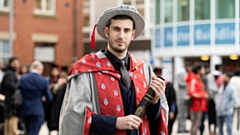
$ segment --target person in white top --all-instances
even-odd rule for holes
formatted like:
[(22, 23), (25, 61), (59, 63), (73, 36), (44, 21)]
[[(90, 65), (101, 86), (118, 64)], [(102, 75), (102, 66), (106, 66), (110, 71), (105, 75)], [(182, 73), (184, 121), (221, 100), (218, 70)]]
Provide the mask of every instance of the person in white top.
[[(4, 62), (0, 61), (0, 84), (1, 84), (4, 74), (3, 67), (4, 69)], [(4, 101), (5, 97), (5, 96), (0, 93), (0, 101)], [(1, 89), (0, 87), (0, 91), (1, 93)]]
[[(231, 78), (230, 83), (234, 86), (236, 90), (238, 95), (238, 99), (240, 99), (240, 70), (238, 70), (240, 69), (236, 70), (233, 77)], [(237, 113), (237, 130), (239, 134), (240, 132), (240, 103), (239, 101), (237, 105), (236, 103), (235, 110)]]

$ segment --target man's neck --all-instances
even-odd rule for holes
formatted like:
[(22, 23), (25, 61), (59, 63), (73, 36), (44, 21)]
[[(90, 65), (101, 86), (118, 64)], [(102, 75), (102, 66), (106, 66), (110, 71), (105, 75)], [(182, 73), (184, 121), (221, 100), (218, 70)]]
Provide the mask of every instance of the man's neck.
[(35, 73), (39, 74), (39, 71), (35, 69), (30, 70), (32, 71), (30, 72)]

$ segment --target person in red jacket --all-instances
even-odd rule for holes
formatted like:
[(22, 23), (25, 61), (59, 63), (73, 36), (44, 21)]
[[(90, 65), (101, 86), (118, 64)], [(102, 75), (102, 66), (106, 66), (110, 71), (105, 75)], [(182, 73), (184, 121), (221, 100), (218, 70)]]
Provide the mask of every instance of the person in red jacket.
[(205, 73), (205, 66), (202, 64), (198, 64), (196, 65), (195, 65), (192, 71), (192, 73), (189, 73), (185, 79), (188, 85), (188, 94), (191, 99), (192, 102), (190, 106), (189, 107), (190, 113), (190, 117), (192, 124), (190, 133), (192, 134), (190, 135), (196, 135), (199, 128), (201, 122), (202, 112), (206, 112), (208, 110), (207, 101), (208, 95), (204, 88), (204, 84), (202, 80), (202, 78)]

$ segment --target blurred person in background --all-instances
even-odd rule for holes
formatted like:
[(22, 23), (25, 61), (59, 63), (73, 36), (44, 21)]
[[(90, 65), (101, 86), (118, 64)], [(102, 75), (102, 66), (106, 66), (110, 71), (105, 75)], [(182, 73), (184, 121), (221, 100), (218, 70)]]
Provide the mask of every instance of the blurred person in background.
[(2, 91), (5, 96), (5, 99), (4, 104), (5, 102), (4, 111), (4, 119), (5, 117), (4, 126), (4, 134), (7, 135), (17, 135), (18, 131), (18, 125), (20, 109), (20, 106), (15, 106), (13, 103), (13, 96), (15, 92), (17, 89), (17, 85), (19, 78), (18, 79), (18, 74), (17, 72), (20, 66), (20, 62), (18, 58), (17, 57), (13, 57), (9, 59), (9, 62), (7, 66), (4, 70), (5, 74), (2, 81), (1, 86)]
[[(3, 70), (4, 68), (4, 62), (0, 61), (0, 101), (4, 101), (5, 97), (3, 94), (2, 87), (1, 89), (1, 84), (4, 74), (5, 74)], [(1, 114), (3, 114), (2, 111)]]
[[(165, 92), (165, 96), (166, 94), (167, 101), (169, 108), (169, 113), (168, 130), (168, 135), (171, 135), (172, 131), (172, 128), (176, 118), (178, 110), (177, 105), (176, 97), (176, 93), (172, 83), (168, 81), (163, 77), (165, 80), (166, 87)], [(161, 76), (162, 78), (162, 69), (160, 68), (154, 68), (154, 72), (157, 76)]]
[[(20, 115), (18, 126), (20, 134), (20, 135), (24, 135), (26, 131), (26, 128), (22, 117)], [(22, 65), (21, 66), (19, 72), (19, 74), (21, 77), (25, 74), (29, 73), (29, 66), (25, 64), (24, 64)]]
[(193, 103), (189, 106), (190, 112), (190, 117), (192, 125), (191, 124), (191, 129), (190, 134), (193, 135), (197, 135), (197, 132), (200, 127), (201, 122), (202, 114), (208, 110), (207, 104), (207, 100), (208, 96), (207, 92), (206, 92), (203, 80), (203, 75), (204, 77), (206, 71), (205, 65), (201, 64), (198, 64), (193, 67), (192, 73), (188, 74), (189, 75), (185, 79), (188, 85), (188, 94), (192, 102)]
[(178, 110), (178, 133), (187, 133), (188, 131), (186, 129), (186, 122), (188, 114), (188, 107), (185, 102), (187, 95), (187, 82), (186, 84), (185, 79), (190, 72), (191, 74), (192, 69), (192, 65), (189, 61), (185, 62), (184, 71), (183, 71), (177, 75), (178, 87), (178, 98), (177, 96), (178, 102), (178, 108), (182, 108)]
[(56, 65), (54, 65), (51, 70), (49, 77), (48, 77), (50, 85), (50, 89), (52, 89), (54, 85), (58, 82), (60, 72), (58, 66)]
[(3, 70), (5, 65), (4, 62), (0, 61), (0, 84), (1, 84), (4, 74), (5, 74)]
[[(208, 86), (207, 74), (209, 73), (209, 69), (207, 65), (208, 64), (202, 63), (201, 64), (205, 66), (205, 73), (202, 77), (202, 79), (204, 86), (204, 91), (205, 89), (207, 93), (209, 93)], [(203, 135), (205, 127), (205, 123), (204, 123), (206, 118), (208, 114), (208, 111), (203, 111), (202, 115), (201, 122), (199, 129), (200, 131), (200, 135)], [(208, 99), (207, 101), (209, 101)]]
[[(219, 71), (215, 72), (215, 76), (214, 74), (214, 70), (213, 72), (209, 72), (206, 77), (207, 78), (208, 92), (209, 96), (208, 103), (208, 117), (209, 131), (210, 135), (216, 135), (217, 121), (216, 111), (216, 107), (214, 106), (216, 106), (215, 102), (216, 96), (218, 92), (219, 87), (218, 84), (218, 83), (221, 84), (220, 80), (222, 80), (223, 79), (218, 80), (219, 78), (219, 74), (221, 77), (222, 73)], [(214, 69), (218, 69), (219, 65), (218, 65), (214, 67), (216, 68)], [(213, 130), (212, 128), (213, 126)]]
[[(235, 87), (238, 97), (239, 100), (240, 98), (240, 69), (239, 69), (234, 72), (234, 76), (230, 79), (230, 83)], [(240, 134), (240, 102), (238, 102), (235, 107), (235, 111), (236, 110), (235, 112), (237, 113), (237, 133)]]
[(4, 110), (4, 104), (5, 96), (1, 93), (3, 92), (1, 88), (1, 85), (2, 79), (4, 75), (5, 74), (3, 70), (4, 68), (4, 62), (0, 61), (0, 135), (3, 135), (4, 134), (3, 130), (4, 126), (4, 112), (3, 114)]
[(219, 131), (219, 135), (224, 135), (223, 128), (224, 123), (226, 123), (227, 127), (227, 131), (228, 135), (232, 135), (232, 122), (234, 107), (237, 103), (238, 102), (236, 90), (234, 86), (230, 83), (229, 83), (231, 78), (233, 75), (233, 73), (229, 72), (227, 72), (223, 74), (223, 83), (220, 88), (216, 98), (216, 108), (217, 116)]
[[(53, 88), (56, 83), (58, 83), (60, 71), (59, 70), (59, 66), (55, 64), (53, 64), (50, 72), (50, 75), (47, 77), (49, 82), (49, 87), (52, 94), (53, 94)], [(51, 102), (44, 102), (45, 110), (45, 119), (47, 123), (48, 130), (51, 131), (55, 129), (52, 129), (51, 117), (52, 111), (51, 113), (52, 109), (50, 108), (54, 107), (54, 104), (52, 104), (52, 100)]]
[(43, 104), (42, 97), (45, 96), (47, 101), (51, 101), (53, 97), (51, 92), (49, 89), (49, 83), (46, 78), (45, 78), (41, 75), (44, 69), (43, 64), (39, 61), (35, 61), (30, 65), (30, 70), (31, 72), (22, 76), (19, 83), (18, 88), (21, 90), (23, 98), (23, 103), (21, 112), (21, 116), (22, 114), (25, 125), (26, 125), (27, 135), (38, 135), (40, 128), (44, 121), (44, 109)]
[(215, 64), (215, 71), (214, 69), (213, 74), (215, 78), (217, 85), (218, 88), (220, 88), (223, 82), (223, 76), (222, 75), (223, 69), (221, 64), (217, 64), (216, 66)]
[(23, 65), (21, 65), (20, 70), (20, 75), (23, 75), (29, 73), (29, 66), (25, 64)]
[(66, 89), (66, 82), (68, 75), (68, 69), (63, 67), (61, 71), (60, 72), (59, 78), (57, 83), (53, 86), (53, 95), (54, 97), (52, 103), (50, 118), (51, 123), (50, 127), (51, 131), (49, 132), (53, 131), (54, 133), (54, 130), (58, 132), (59, 130), (59, 121), (60, 111), (62, 103)]
[[(0, 61), (0, 124), (4, 122), (4, 115), (3, 111), (4, 113), (3, 109), (4, 103), (3, 103), (5, 99), (5, 95), (4, 97), (2, 89), (1, 87), (1, 83), (4, 75), (5, 74), (3, 70), (4, 68), (4, 62)], [(4, 126), (0, 126), (0, 129), (4, 128), (2, 127)], [(0, 134), (1, 135), (1, 132)]]

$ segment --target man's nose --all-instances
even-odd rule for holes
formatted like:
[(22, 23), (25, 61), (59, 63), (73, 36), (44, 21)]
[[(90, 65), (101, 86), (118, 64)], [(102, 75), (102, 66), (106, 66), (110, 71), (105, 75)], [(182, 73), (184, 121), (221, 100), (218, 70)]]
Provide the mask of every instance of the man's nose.
[(124, 31), (122, 29), (119, 33), (119, 38), (124, 38)]

